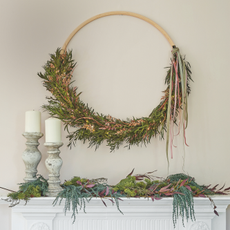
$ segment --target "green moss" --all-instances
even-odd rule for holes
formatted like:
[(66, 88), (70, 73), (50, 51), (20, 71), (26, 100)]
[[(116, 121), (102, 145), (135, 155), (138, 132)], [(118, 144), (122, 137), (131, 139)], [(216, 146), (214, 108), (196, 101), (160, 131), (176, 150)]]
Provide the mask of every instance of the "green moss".
[(197, 187), (195, 186), (190, 186), (190, 187), (192, 190), (193, 191), (197, 190)]
[(73, 185), (76, 185), (76, 183), (78, 180), (79, 182), (81, 178), (79, 177), (75, 177), (77, 176), (73, 177), (70, 181)]
[(71, 181), (67, 181), (63, 183), (65, 184), (63, 185), (67, 186), (72, 185), (72, 182)]
[(31, 182), (25, 183), (21, 183), (19, 187), (19, 191), (17, 192), (9, 193), (8, 196), (12, 201), (12, 203), (18, 200), (28, 200), (32, 197), (38, 197), (45, 196), (46, 193), (48, 188), (48, 183), (46, 179), (45, 179), (41, 176), (40, 175), (37, 179), (37, 180)]
[(25, 199), (26, 196), (25, 193), (20, 193), (17, 195), (17, 199)]
[(141, 182), (137, 182), (136, 185), (138, 187), (142, 188), (146, 188), (147, 184), (142, 181)]
[(125, 193), (129, 196), (135, 196), (136, 194), (136, 193), (127, 188), (127, 189), (124, 190)]
[(83, 185), (89, 183), (89, 180), (85, 178), (81, 178), (76, 176), (74, 177), (70, 180), (69, 181), (65, 181), (63, 185), (66, 186), (73, 185), (77, 186), (81, 186), (81, 184)]
[(150, 188), (148, 187), (152, 186), (153, 183), (150, 179), (146, 178), (144, 180), (146, 183), (146, 188)]
[(149, 192), (149, 191), (150, 190), (146, 189), (152, 185), (152, 182), (148, 179), (149, 180), (137, 181), (135, 176), (127, 176), (126, 178), (121, 180), (113, 189), (114, 191), (118, 191), (125, 194), (128, 197), (143, 196), (147, 196)]

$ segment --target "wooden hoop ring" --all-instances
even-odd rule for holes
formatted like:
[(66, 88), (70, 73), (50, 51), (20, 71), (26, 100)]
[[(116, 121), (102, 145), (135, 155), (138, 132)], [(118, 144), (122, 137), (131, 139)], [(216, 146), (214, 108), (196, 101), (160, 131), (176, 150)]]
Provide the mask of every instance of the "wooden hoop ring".
[(81, 24), (71, 33), (65, 42), (62, 48), (63, 53), (66, 49), (69, 43), (76, 33), (86, 25), (95, 20), (104, 17), (114, 15), (125, 15), (135, 17), (143, 20), (151, 24), (152, 25), (162, 33), (168, 41), (172, 47), (176, 45), (174, 43), (172, 40), (169, 36), (163, 29), (162, 27), (161, 27), (156, 23), (150, 19), (146, 17), (139, 14), (134, 13), (130, 12), (122, 11), (111, 11), (113, 12), (108, 12), (97, 15), (93, 17), (92, 17)]

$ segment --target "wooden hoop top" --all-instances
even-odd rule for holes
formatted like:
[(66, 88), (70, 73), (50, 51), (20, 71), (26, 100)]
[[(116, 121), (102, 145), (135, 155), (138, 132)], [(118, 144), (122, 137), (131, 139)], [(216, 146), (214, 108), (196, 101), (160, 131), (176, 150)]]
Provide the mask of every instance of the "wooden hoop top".
[(153, 21), (146, 17), (139, 14), (134, 13), (130, 12), (122, 11), (111, 11), (113, 12), (108, 12), (97, 15), (93, 17), (92, 17), (81, 24), (71, 33), (65, 42), (62, 48), (63, 51), (65, 51), (69, 43), (76, 33), (82, 28), (86, 25), (95, 20), (104, 17), (114, 15), (123, 15), (132, 16), (143, 20), (151, 24), (152, 25), (162, 33), (168, 41), (172, 47), (176, 45), (174, 43), (172, 40), (166, 32), (157, 24)]

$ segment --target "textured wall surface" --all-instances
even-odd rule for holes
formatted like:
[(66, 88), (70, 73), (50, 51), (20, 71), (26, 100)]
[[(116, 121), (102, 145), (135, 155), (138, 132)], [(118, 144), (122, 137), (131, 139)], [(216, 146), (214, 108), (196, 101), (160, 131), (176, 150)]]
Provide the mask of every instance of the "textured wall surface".
[[(1, 110), (0, 117), (0, 138), (1, 142), (0, 151), (0, 186), (15, 190), (25, 175), (22, 154), (25, 149), (24, 127), (25, 111), (32, 110), (38, 110), (42, 111), (41, 107), (46, 101), (45, 97), (50, 95), (43, 86), (37, 74), (48, 59), (50, 53), (54, 53), (57, 47), (61, 47), (69, 35), (80, 23), (93, 16), (103, 12), (120, 10), (138, 13), (150, 18), (164, 28), (190, 63), (192, 67), (194, 83), (191, 84), (192, 91), (188, 101), (189, 105), (189, 125), (186, 132), (188, 145), (183, 152), (183, 142), (181, 134), (175, 138), (174, 160), (170, 160), (169, 173), (185, 172), (195, 177), (200, 184), (224, 184), (230, 187), (229, 170), (230, 155), (229, 150), (229, 137), (230, 123), (229, 90), (230, 80), (229, 76), (230, 48), (228, 44), (230, 40), (229, 22), (230, 18), (229, 10), (230, 4), (228, 0), (217, 1), (151, 0), (72, 0), (8, 1), (0, 0), (0, 42), (1, 46), (0, 65), (1, 88), (0, 93)], [(118, 118), (137, 117), (147, 116), (159, 102), (164, 89), (165, 67), (169, 66), (171, 48), (168, 42), (154, 27), (143, 21), (135, 18), (124, 16), (113, 16), (97, 20), (82, 29), (73, 39), (67, 48), (73, 49), (73, 55), (78, 64), (74, 76), (76, 85), (82, 93), (81, 99), (86, 102), (98, 112), (111, 115)], [(64, 145), (61, 149), (61, 156), (64, 162), (61, 171), (61, 180), (68, 179), (76, 175), (89, 178), (102, 177), (107, 177), (112, 185), (116, 183), (134, 168), (136, 173), (143, 173), (156, 170), (158, 176), (167, 176), (167, 163), (165, 153), (165, 142), (156, 138), (146, 147), (133, 147), (129, 150), (122, 147), (117, 151), (111, 153), (104, 143), (97, 151), (87, 148), (87, 144), (77, 142), (77, 146), (70, 150), (67, 146), (68, 142), (63, 131), (63, 139)], [(47, 156), (43, 136), (40, 140), (39, 148), (42, 154), (42, 159), (37, 171), (45, 177), (49, 176), (44, 163)], [(10, 217), (5, 218), (5, 214), (10, 212), (4, 204), (0, 209), (0, 222), (6, 225), (4, 229), (9, 229)], [(48, 113), (42, 112), (42, 131), (44, 134), (44, 122), (48, 117)], [(2, 196), (6, 195), (6, 191), (0, 190)]]

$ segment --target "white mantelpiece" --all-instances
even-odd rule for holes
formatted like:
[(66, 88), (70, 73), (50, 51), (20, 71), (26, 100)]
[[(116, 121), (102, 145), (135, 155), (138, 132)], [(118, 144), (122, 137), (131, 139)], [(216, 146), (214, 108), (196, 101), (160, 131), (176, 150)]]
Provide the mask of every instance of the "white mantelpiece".
[[(72, 225), (71, 212), (68, 212), (66, 216), (63, 214), (64, 200), (61, 205), (53, 207), (52, 204), (54, 198), (48, 197), (44, 198), (32, 198), (25, 206), (23, 201), (18, 205), (12, 208), (12, 225), (11, 223), (12, 230), (173, 230), (172, 217), (172, 198), (165, 198), (161, 200), (152, 202), (151, 200), (140, 198), (141, 199), (133, 198), (129, 199), (124, 197), (120, 204), (120, 208), (124, 214), (123, 216), (117, 209), (116, 206), (111, 204), (109, 200), (104, 199), (108, 206), (106, 207), (103, 205), (100, 199), (92, 199), (86, 206), (86, 213), (80, 211), (77, 215), (76, 222)], [(196, 222), (185, 222), (186, 227), (184, 228), (179, 220), (175, 230), (226, 230), (226, 209), (230, 201), (230, 197), (226, 196), (218, 196), (213, 198), (220, 216), (218, 217), (214, 214), (208, 198), (194, 198), (195, 204), (195, 208)]]

